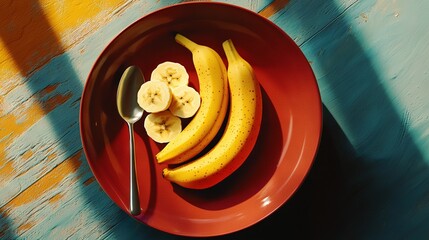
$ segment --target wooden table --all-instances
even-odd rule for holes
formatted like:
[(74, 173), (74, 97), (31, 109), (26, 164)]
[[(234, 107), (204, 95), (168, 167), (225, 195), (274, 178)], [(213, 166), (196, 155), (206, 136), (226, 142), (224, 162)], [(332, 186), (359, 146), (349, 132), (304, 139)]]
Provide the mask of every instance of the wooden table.
[[(300, 47), (310, 62), (318, 81), (324, 107), (324, 126), (320, 149), (314, 165), (304, 183), (293, 198), (272, 215), (248, 229), (222, 237), (222, 239), (254, 239), (255, 235), (268, 233), (288, 237), (293, 235), (315, 239), (429, 239), (429, 13), (429, 1), (421, 0), (275, 0), (243, 1), (225, 1), (245, 7), (268, 18), (289, 34)], [(124, 28), (147, 13), (179, 1), (103, 0), (31, 0), (23, 1), (1, 0), (0, 21), (0, 239), (187, 239), (155, 230), (134, 220), (116, 206), (102, 190), (90, 170), (85, 158), (80, 140), (78, 119), (81, 93), (91, 66), (106, 44)]]

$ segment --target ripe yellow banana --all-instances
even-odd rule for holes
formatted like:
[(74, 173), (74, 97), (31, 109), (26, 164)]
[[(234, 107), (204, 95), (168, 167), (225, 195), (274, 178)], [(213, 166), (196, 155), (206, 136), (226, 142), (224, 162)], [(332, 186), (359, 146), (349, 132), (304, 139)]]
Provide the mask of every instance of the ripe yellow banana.
[(226, 178), (242, 165), (252, 151), (258, 137), (262, 118), (262, 99), (260, 86), (250, 64), (239, 55), (231, 40), (227, 40), (222, 44), (228, 60), (228, 76), (230, 95), (230, 107), (227, 124), (224, 133), (219, 141), (209, 152), (202, 156), (180, 166), (173, 168), (165, 168), (163, 171), (164, 178), (170, 181), (187, 188), (196, 189), (202, 189), (212, 187)]
[(175, 40), (186, 48), (191, 51), (194, 65), (198, 76), (201, 100), (201, 104), (197, 112), (189, 123), (178, 136), (168, 143), (156, 156), (157, 163), (167, 163), (172, 164), (184, 162), (195, 156), (203, 150), (212, 140), (216, 135), (221, 127), (224, 120), (228, 106), (228, 101), (229, 97), (226, 67), (219, 54), (213, 49), (207, 46), (201, 45), (194, 42), (180, 34), (176, 34)]

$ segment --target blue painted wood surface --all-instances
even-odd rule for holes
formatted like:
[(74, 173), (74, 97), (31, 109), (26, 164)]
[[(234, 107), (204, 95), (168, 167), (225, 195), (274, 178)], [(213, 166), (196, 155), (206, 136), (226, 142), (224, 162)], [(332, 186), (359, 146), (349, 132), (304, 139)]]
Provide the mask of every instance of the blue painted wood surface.
[[(253, 239), (256, 235), (269, 233), (289, 238), (294, 234), (303, 239), (429, 239), (429, 96), (427, 92), (429, 88), (429, 1), (345, 0), (314, 1), (310, 0), (292, 0), (268, 17), (294, 39), (309, 60), (317, 78), (324, 106), (324, 127), (320, 150), (309, 176), (294, 197), (270, 217), (248, 229), (218, 238), (223, 239)], [(4, 98), (1, 112), (19, 114), (21, 109), (35, 101), (44, 101), (55, 95), (68, 96), (66, 101), (48, 113), (24, 132), (10, 141), (6, 152), (17, 170), (1, 180), (0, 209), (0, 232), (3, 239), (187, 239), (158, 231), (135, 221), (117, 207), (100, 188), (87, 165), (80, 141), (78, 125), (78, 116), (80, 96), (90, 67), (105, 45), (124, 28), (143, 15), (178, 1), (130, 1), (119, 9), (106, 25), (95, 28), (81, 39), (76, 39), (67, 51), (49, 60), (27, 77), (22, 77), (23, 84), (1, 93)], [(279, 2), (265, 1), (237, 1), (226, 1), (259, 12)], [(30, 188), (38, 190), (39, 184), (42, 191), (36, 198), (18, 206), (14, 205), (14, 199), (23, 198)], [(53, 91), (37, 99), (37, 94), (50, 86), (56, 86)], [(60, 184), (50, 187), (43, 179), (57, 178)], [(68, 171), (66, 176), (60, 175), (61, 169), (70, 164), (75, 171)], [(28, 160), (21, 157), (30, 150), (34, 153)]]

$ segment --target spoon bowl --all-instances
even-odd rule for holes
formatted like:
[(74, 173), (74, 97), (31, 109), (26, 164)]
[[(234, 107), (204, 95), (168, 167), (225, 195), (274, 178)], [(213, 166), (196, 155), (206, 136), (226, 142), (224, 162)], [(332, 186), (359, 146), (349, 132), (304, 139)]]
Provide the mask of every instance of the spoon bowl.
[(136, 172), (134, 135), (133, 124), (140, 120), (143, 115), (144, 111), (139, 105), (137, 101), (137, 94), (139, 89), (144, 82), (144, 77), (138, 66), (131, 66), (126, 69), (122, 75), (118, 86), (117, 95), (117, 106), (120, 116), (127, 122), (129, 131), (130, 141), (129, 140), (130, 148), (130, 213), (133, 215), (139, 215), (141, 211), (140, 207)]
[(121, 116), (126, 122), (130, 123), (134, 123), (141, 119), (144, 111), (137, 102), (137, 94), (139, 89), (144, 82), (144, 78), (142, 73), (140, 69), (136, 66), (129, 66), (124, 72), (121, 77), (118, 88), (117, 93), (117, 103), (118, 111)]

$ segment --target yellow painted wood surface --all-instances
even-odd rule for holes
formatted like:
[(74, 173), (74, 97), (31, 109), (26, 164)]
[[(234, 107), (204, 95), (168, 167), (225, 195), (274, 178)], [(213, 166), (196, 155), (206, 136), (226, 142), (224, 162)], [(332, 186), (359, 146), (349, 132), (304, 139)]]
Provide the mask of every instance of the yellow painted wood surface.
[[(115, 12), (127, 2), (123, 0), (95, 1), (82, 1), (78, 0), (62, 1), (47, 0), (43, 1), (32, 0), (28, 1), (3, 1), (0, 10), (0, 98), (0, 126), (4, 126), (0, 130), (0, 175), (4, 179), (14, 171), (13, 162), (9, 161), (5, 152), (7, 147), (13, 139), (21, 134), (57, 106), (70, 99), (70, 94), (52, 96), (44, 102), (39, 100), (55, 90), (59, 83), (47, 87), (29, 98), (34, 99), (33, 103), (25, 107), (24, 113), (17, 114), (14, 110), (9, 108), (10, 104), (5, 99), (6, 95), (18, 86), (24, 85), (27, 80), (27, 76), (47, 63), (50, 59), (63, 53), (72, 46), (83, 39), (88, 34), (107, 23)], [(23, 156), (23, 160), (30, 159), (32, 153), (28, 152)], [(22, 114), (26, 116), (25, 120), (22, 119)]]
[(126, 0), (89, 1), (73, 0), (65, 1), (43, 0), (15, 1), (11, 0), (3, 0), (0, 12), (0, 53), (0, 74), (2, 81), (2, 89), (6, 88), (5, 80), (12, 78), (18, 73), (22, 76), (26, 76), (32, 71), (38, 68), (55, 56), (64, 53), (69, 47), (89, 33), (102, 26), (109, 21), (113, 12), (126, 2)]

